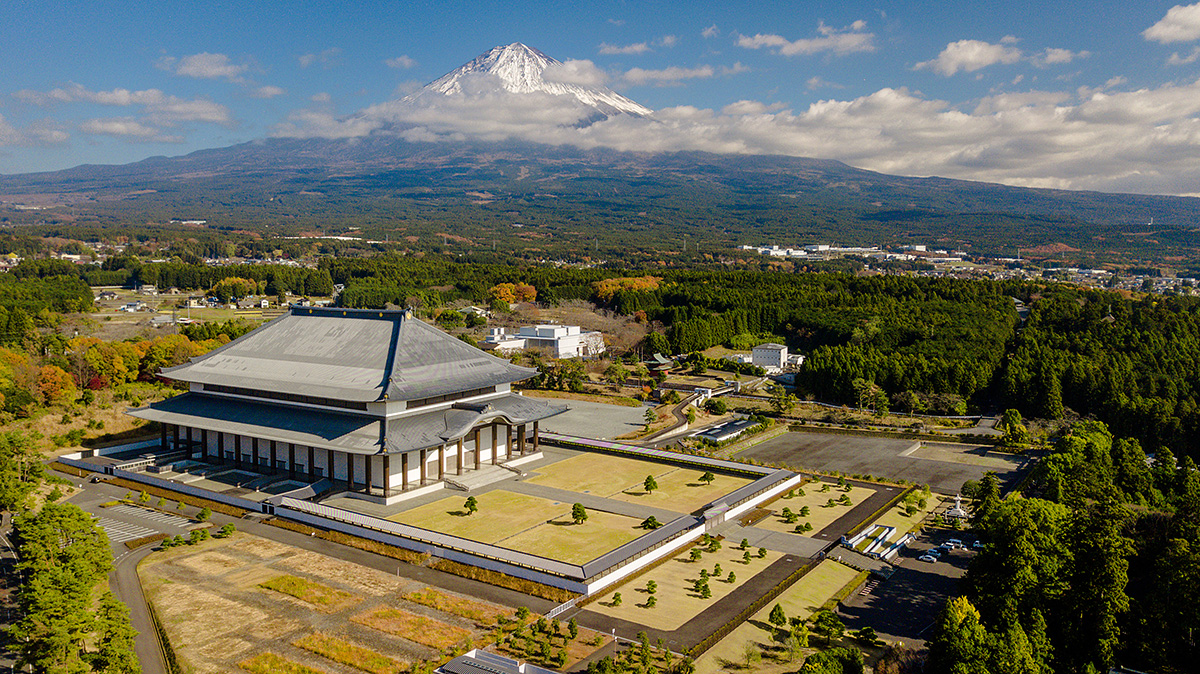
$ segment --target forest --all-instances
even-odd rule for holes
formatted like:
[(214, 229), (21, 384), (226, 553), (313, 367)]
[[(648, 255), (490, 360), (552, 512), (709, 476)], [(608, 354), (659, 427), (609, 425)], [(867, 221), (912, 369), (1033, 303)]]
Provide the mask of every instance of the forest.
[(972, 560), (962, 584), (963, 595), (950, 600), (933, 630), (926, 672), (987, 674), (1070, 673), (1107, 672), (1117, 661), (1147, 672), (1192, 672), (1199, 652), (1192, 635), (1200, 628), (1200, 474), (1190, 457), (1177, 463), (1166, 454), (1149, 466), (1139, 441), (1113, 436), (1104, 424), (1092, 421), (1075, 424), (1034, 472), (1023, 491), (1001, 499), (995, 475), (988, 475), (977, 488), (972, 524), (987, 546)]

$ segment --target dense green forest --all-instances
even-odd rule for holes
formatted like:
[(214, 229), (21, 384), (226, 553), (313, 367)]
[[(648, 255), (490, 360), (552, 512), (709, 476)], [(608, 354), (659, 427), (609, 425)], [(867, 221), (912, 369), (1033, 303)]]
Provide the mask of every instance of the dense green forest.
[(950, 600), (931, 638), (927, 672), (986, 674), (1071, 673), (1107, 672), (1117, 662), (1140, 671), (1191, 672), (1200, 653), (1192, 636), (1200, 626), (1200, 475), (1190, 457), (1178, 463), (1165, 454), (1150, 467), (1138, 441), (1114, 437), (1100, 422), (1083, 422), (1060, 438), (1052, 454), (1037, 467), (1025, 492), (1001, 499), (994, 475), (982, 481), (977, 496), (972, 522), (987, 546), (971, 563), (962, 585), (964, 596)]

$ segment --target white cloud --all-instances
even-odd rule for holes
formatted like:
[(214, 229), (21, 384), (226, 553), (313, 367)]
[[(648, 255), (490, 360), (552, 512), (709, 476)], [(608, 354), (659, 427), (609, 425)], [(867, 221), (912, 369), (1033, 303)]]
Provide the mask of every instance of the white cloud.
[(544, 69), (542, 76), (545, 81), (594, 87), (604, 85), (608, 78), (606, 73), (599, 68), (590, 60), (576, 60), (570, 59), (559, 65), (553, 64)]
[(1090, 58), (1091, 52), (1085, 50), (1076, 52), (1067, 49), (1057, 48), (1047, 48), (1042, 53), (1032, 57), (1032, 61), (1036, 66), (1041, 67), (1052, 65), (1070, 63), (1078, 59)]
[(320, 103), (328, 103), (332, 100), (330, 94), (326, 92), (321, 92), (311, 96), (310, 98), (313, 102)]
[[(36, 105), (49, 105), (63, 103), (85, 103), (121, 107), (141, 106), (145, 122), (160, 126), (174, 126), (186, 122), (196, 122), (232, 125), (232, 118), (228, 109), (223, 105), (203, 98), (186, 99), (166, 94), (157, 89), (133, 90), (121, 88), (105, 91), (94, 91), (73, 82), (66, 87), (53, 89), (47, 92), (24, 90), (14, 93), (19, 100)], [(107, 135), (119, 135), (114, 132)]]
[(707, 38), (712, 38), (720, 36), (720, 31), (715, 23), (704, 29), (701, 33), (702, 37)]
[(842, 89), (846, 87), (843, 85), (828, 81), (818, 76), (813, 76), (806, 81), (806, 89), (810, 91), (822, 88), (827, 88)]
[(388, 67), (398, 69), (411, 69), (417, 65), (417, 61), (414, 59), (406, 55), (401, 55), (396, 57), (387, 59), (384, 62)]
[(1182, 56), (1177, 52), (1172, 54), (1168, 59), (1166, 63), (1174, 66), (1191, 64), (1200, 59), (1200, 47), (1195, 47), (1189, 55)]
[(145, 124), (132, 118), (98, 118), (85, 121), (79, 127), (81, 132), (91, 135), (103, 135), (119, 137), (129, 140), (147, 142), (161, 142), (180, 143), (184, 140), (182, 136), (165, 134), (159, 129)]
[(578, 124), (590, 111), (566, 96), (505, 94), (482, 88), (469, 97), (437, 96), (414, 102), (394, 101), (377, 105), (340, 120), (325, 112), (299, 111), (277, 129), (275, 134), (347, 138), (387, 132), (419, 140), (478, 138), (487, 140), (518, 139), (546, 143), (644, 152), (694, 150), (723, 153), (778, 154), (836, 159), (862, 168), (902, 175), (931, 175), (1040, 187), (1172, 193), (1194, 192), (1200, 179), (1200, 87), (1200, 82), (1134, 90), (1033, 91), (989, 96), (967, 110), (942, 100), (928, 99), (902, 88), (886, 88), (850, 100), (824, 99), (797, 111), (743, 100), (718, 111), (685, 106), (657, 110), (650, 119), (621, 115), (588, 125)]
[(250, 66), (243, 64), (234, 64), (226, 54), (202, 52), (197, 54), (187, 56), (180, 58), (174, 71), (176, 75), (195, 78), (208, 79), (221, 78), (236, 82), (241, 81), (241, 76)]
[(839, 29), (828, 26), (822, 22), (818, 26), (819, 37), (790, 41), (778, 34), (757, 34), (753, 36), (739, 36), (737, 46), (750, 49), (769, 48), (784, 56), (806, 55), (824, 52), (831, 52), (838, 55), (860, 52), (871, 52), (875, 50), (874, 33), (866, 32), (866, 21), (859, 20), (846, 27)]
[(973, 72), (995, 64), (1012, 64), (1021, 60), (1023, 55), (1020, 49), (1002, 44), (992, 44), (977, 40), (961, 40), (949, 43), (936, 59), (916, 64), (915, 69), (930, 69), (942, 75), (949, 77), (960, 71)]
[(266, 99), (272, 98), (286, 94), (286, 90), (280, 87), (271, 85), (265, 85), (253, 89), (250, 93), (251, 97)]
[(603, 55), (642, 54), (651, 51), (648, 43), (643, 42), (627, 45), (616, 45), (605, 43), (601, 43), (598, 48), (599, 54)]
[(1192, 41), (1200, 39), (1200, 3), (1185, 6), (1181, 5), (1173, 6), (1162, 19), (1141, 33), (1146, 40), (1159, 42), (1163, 44)]
[(674, 47), (678, 42), (678, 37), (674, 35), (663, 35), (657, 42), (660, 46), (669, 47)]
[(683, 80), (711, 78), (716, 74), (716, 70), (710, 65), (703, 65), (693, 68), (686, 68), (673, 66), (662, 69), (651, 69), (633, 68), (625, 72), (622, 76), (625, 81), (632, 85), (640, 85), (653, 84), (659, 86), (676, 84)]
[(341, 53), (340, 48), (332, 47), (319, 52), (303, 54), (297, 57), (298, 62), (301, 68), (307, 68), (312, 65), (318, 63), (328, 67), (336, 64), (337, 60)]

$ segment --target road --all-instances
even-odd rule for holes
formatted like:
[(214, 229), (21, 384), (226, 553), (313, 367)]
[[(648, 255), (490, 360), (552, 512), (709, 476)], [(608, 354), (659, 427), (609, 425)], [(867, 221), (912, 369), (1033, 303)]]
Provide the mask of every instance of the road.
[[(0, 622), (5, 627), (10, 626), (17, 617), (14, 593), (20, 582), (16, 569), (18, 558), (10, 539), (12, 524), (12, 515), (8, 513), (0, 513), (1, 520), (0, 525), (0, 579), (2, 583), (0, 590), (0, 609), (4, 618)], [(0, 666), (4, 671), (13, 672), (16, 658), (16, 654), (6, 648), (0, 651)]]

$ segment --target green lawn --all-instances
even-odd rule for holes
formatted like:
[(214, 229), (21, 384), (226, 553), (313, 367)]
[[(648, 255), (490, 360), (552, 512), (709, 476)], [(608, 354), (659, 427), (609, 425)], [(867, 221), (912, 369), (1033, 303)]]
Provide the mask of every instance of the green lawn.
[[(705, 484), (698, 479), (706, 471), (690, 468), (677, 468), (655, 478), (659, 488), (649, 493), (645, 492), (641, 482), (630, 488), (610, 496), (615, 499), (634, 503), (645, 504), (682, 513), (690, 513), (715, 500), (722, 496), (750, 483), (751, 479), (718, 474), (712, 484)], [(645, 475), (641, 475), (644, 482)]]
[(567, 513), (551, 521), (496, 542), (499, 546), (569, 563), (580, 564), (590, 561), (648, 532), (639, 527), (640, 521), (629, 517), (600, 511), (588, 510), (588, 520), (578, 525), (574, 524)]
[[(786, 507), (797, 513), (806, 505), (811, 510), (808, 517), (800, 517), (797, 523), (809, 522), (813, 528), (805, 535), (812, 536), (875, 493), (878, 489), (855, 485), (851, 486), (850, 491), (845, 492), (833, 482), (814, 481), (803, 485), (804, 496), (797, 495), (790, 499), (780, 498), (771, 503), (772, 516), (756, 524), (756, 527), (782, 532), (795, 533), (795, 524), (787, 524), (782, 517), (782, 509)], [(843, 494), (847, 494), (851, 500), (851, 505), (847, 506), (836, 503)], [(823, 484), (830, 484), (829, 492), (820, 491)], [(825, 507), (831, 497), (836, 504), (831, 507)]]
[(640, 489), (646, 475), (662, 476), (676, 470), (673, 466), (652, 462), (597, 453), (587, 452), (536, 469), (539, 474), (526, 482), (581, 493), (586, 493), (602, 496), (611, 496), (627, 489)]
[(537, 497), (501, 490), (493, 490), (476, 496), (479, 508), (475, 514), (469, 516), (464, 506), (467, 496), (452, 496), (390, 516), (389, 520), (486, 543), (493, 543), (539, 525), (570, 510), (570, 504), (554, 505), (553, 501)]

